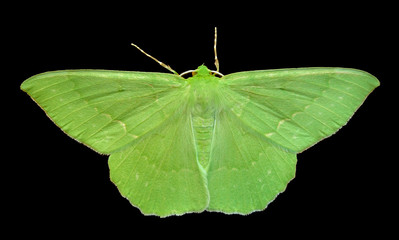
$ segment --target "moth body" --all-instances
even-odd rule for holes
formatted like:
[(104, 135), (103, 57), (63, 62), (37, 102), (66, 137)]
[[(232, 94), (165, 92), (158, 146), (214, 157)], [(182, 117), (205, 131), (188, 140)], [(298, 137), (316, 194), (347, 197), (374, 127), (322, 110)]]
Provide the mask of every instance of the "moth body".
[(197, 158), (202, 168), (207, 169), (209, 162), (213, 133), (214, 135), (215, 121), (218, 110), (218, 100), (217, 89), (219, 86), (219, 78), (212, 75), (210, 70), (206, 66), (202, 65), (194, 72), (194, 76), (187, 79), (187, 82), (190, 86), (189, 109), (191, 116), (194, 135), (197, 152)]

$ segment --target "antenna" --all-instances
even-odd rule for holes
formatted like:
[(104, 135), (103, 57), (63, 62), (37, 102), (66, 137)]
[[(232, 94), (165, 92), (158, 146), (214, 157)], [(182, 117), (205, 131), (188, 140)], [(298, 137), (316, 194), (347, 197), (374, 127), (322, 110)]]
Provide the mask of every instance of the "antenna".
[(215, 63), (214, 63), (216, 67), (216, 72), (220, 73), (219, 72), (219, 62), (217, 56), (217, 52), (216, 48), (217, 42), (217, 27), (215, 27), (214, 43), (214, 49), (215, 59)]
[[(165, 64), (154, 57), (147, 53), (136, 45), (132, 43), (130, 44), (135, 47), (144, 54), (148, 57), (152, 59), (165, 68), (171, 72), (177, 75), (179, 75), (179, 74), (168, 65)], [(214, 63), (216, 67), (216, 71), (211, 71), (212, 73), (222, 76), (224, 75), (219, 72), (219, 62), (217, 56), (217, 51), (216, 47), (217, 43), (217, 27), (215, 27), (214, 42), (214, 49), (215, 61)], [(184, 72), (181, 74), (180, 75), (181, 76), (190, 72), (194, 72), (196, 70), (191, 70)]]
[(136, 45), (132, 43), (130, 44), (135, 47), (148, 57), (154, 60), (155, 61), (163, 67), (175, 74), (180, 75), (168, 65), (167, 65), (160, 61), (155, 58), (144, 51)]

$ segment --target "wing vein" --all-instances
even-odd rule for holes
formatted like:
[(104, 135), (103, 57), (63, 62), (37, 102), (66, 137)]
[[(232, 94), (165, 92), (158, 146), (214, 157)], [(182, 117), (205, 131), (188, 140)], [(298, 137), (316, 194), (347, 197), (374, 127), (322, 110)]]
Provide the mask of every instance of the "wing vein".
[[(165, 107), (173, 102), (175, 102), (180, 99), (176, 98), (175, 99), (167, 103), (164, 107), (157, 110), (152, 113), (144, 119), (143, 120), (138, 122), (134, 127), (128, 127), (132, 129), (133, 129), (140, 125), (141, 124), (146, 121), (154, 115), (159, 112)], [(111, 123), (112, 121), (109, 122), (109, 123), (101, 127), (95, 132), (94, 132), (89, 136), (87, 137), (89, 138), (101, 131)], [(123, 114), (128, 111), (126, 111), (119, 115), (119, 116)], [(121, 138), (125, 136), (127, 134), (125, 133)], [(145, 108), (149, 107), (151, 106), (148, 106)], [(116, 119), (118, 116), (115, 117), (115, 118)], [(114, 144), (113, 142), (112, 146)], [(131, 133), (130, 131), (129, 133)], [(119, 138), (118, 140), (120, 140)]]
[(274, 164), (275, 164), (274, 162), (270, 160), (272, 158), (269, 158), (269, 154), (265, 150), (262, 144), (261, 144), (259, 139), (258, 138), (258, 142), (262, 150), (265, 155), (265, 156), (268, 160), (268, 161), (276, 174), (276, 175), (282, 184), (283, 182), (283, 181), (281, 177), (279, 172), (275, 170), (277, 169), (276, 168)]
[[(112, 93), (116, 93), (119, 91), (113, 91), (115, 92), (111, 92), (97, 93), (85, 96), (83, 98), (79, 98), (60, 105), (53, 109), (54, 110), (56, 110), (74, 102), (78, 102), (83, 100), (85, 101), (89, 101), (86, 99), (91, 98), (96, 95), (108, 95)], [(125, 97), (119, 99), (121, 100), (126, 100), (130, 98), (135, 98), (148, 97), (155, 95), (159, 93), (165, 92), (170, 89), (166, 89), (162, 91), (155, 92), (149, 93), (151, 94), (142, 95), (136, 96), (138, 95), (133, 95), (129, 97)], [(104, 103), (108, 101), (107, 99), (102, 101), (98, 101), (88, 104), (87, 106)], [(82, 108), (79, 108), (69, 113), (68, 115), (72, 114), (75, 112), (80, 110)], [(40, 101), (45, 102), (51, 99), (52, 98), (49, 98), (45, 100), (42, 100)], [(68, 93), (72, 92), (74, 91), (68, 91)], [(59, 94), (59, 95), (63, 95), (64, 93), (63, 94)]]
[[(231, 123), (225, 115), (226, 122), (227, 122), (229, 126), (228, 128), (231, 134), (232, 138), (233, 141), (236, 148), (240, 154), (241, 157), (243, 161), (247, 162), (247, 166), (251, 166), (250, 159), (246, 158), (242, 152), (241, 149), (237, 143), (237, 141), (232, 130), (232, 125)], [(253, 205), (254, 200), (252, 194), (249, 196), (250, 198)], [(250, 190), (252, 189), (247, 189)]]
[[(289, 139), (282, 135), (278, 132), (275, 131), (275, 129), (268, 124), (252, 112), (251, 111), (247, 111), (249, 112), (258, 119), (265, 125), (269, 127), (269, 128), (277, 133), (277, 134), (291, 144), (291, 145), (296, 146), (296, 144), (295, 144), (289, 140)], [(231, 98), (233, 101), (238, 102), (235, 98)], [(240, 117), (234, 114), (236, 116), (239, 118), (240, 118)], [(241, 118), (240, 120), (242, 121)], [(248, 126), (247, 123), (246, 125)], [(261, 133), (264, 134), (266, 133)]]
[[(164, 164), (166, 160), (164, 159), (167, 159), (165, 155), (163, 159), (160, 159), (160, 162), (157, 169), (158, 170), (156, 176), (152, 179), (157, 180), (161, 173), (161, 168), (163, 164)], [(174, 142), (172, 141), (170, 141), (170, 143), (168, 147), (168, 151), (165, 152), (168, 153), (169, 158), (170, 157), (172, 152), (171, 149)], [(175, 131), (172, 139), (176, 139), (176, 136), (179, 129), (180, 128), (176, 127), (176, 131)], [(153, 187), (151, 187), (150, 190), (147, 195), (150, 196), (151, 196), (153, 189)], [(172, 125), (171, 123), (169, 129), (170, 129)], [(152, 173), (151, 175), (153, 175)], [(154, 169), (155, 171), (155, 168)]]

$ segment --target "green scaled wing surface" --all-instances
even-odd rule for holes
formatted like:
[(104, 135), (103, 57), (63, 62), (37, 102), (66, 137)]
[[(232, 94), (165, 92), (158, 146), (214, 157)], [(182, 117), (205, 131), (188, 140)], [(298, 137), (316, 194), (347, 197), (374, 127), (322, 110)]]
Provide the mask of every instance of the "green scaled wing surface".
[(221, 78), (219, 84), (220, 111), (216, 115), (216, 123), (209, 166), (207, 172), (210, 197), (209, 210), (245, 214), (264, 209), (280, 192), (284, 191), (289, 181), (294, 178), (296, 165), (296, 154), (302, 151), (334, 133), (345, 124), (363, 102), (370, 92), (379, 85), (379, 81), (371, 75), (361, 70), (337, 68), (304, 68), (298, 69), (267, 70), (234, 73)]
[(379, 83), (375, 77), (360, 70), (337, 68), (311, 68), (256, 71), (235, 73), (219, 78), (215, 76), (204, 66), (200, 66), (189, 79), (172, 74), (91, 70), (74, 70), (50, 72), (37, 75), (25, 81), (21, 86), (44, 110), (51, 119), (69, 136), (103, 154), (109, 154), (110, 175), (120, 192), (144, 213), (161, 216), (180, 215), (188, 212), (215, 211), (244, 214), (264, 209), (275, 197), (285, 189), (289, 181), (295, 177), (296, 154), (334, 133), (345, 124), (369, 94)]
[(371, 91), (379, 85), (379, 81), (373, 76), (363, 71), (354, 69), (336, 68), (300, 68), (296, 69), (289, 69), (269, 70), (234, 73), (225, 77), (220, 81), (227, 87), (223, 94), (227, 102), (231, 102), (230, 107), (233, 114), (247, 126), (265, 137), (269, 141), (294, 152), (301, 152), (323, 139), (333, 134), (345, 124), (360, 106)]
[(87, 145), (102, 154), (108, 154), (129, 144), (133, 141), (149, 132), (161, 124), (180, 107), (183, 100), (181, 96), (183, 83), (179, 77), (168, 74), (112, 71), (100, 70), (68, 70), (44, 73), (34, 76), (22, 83), (21, 89), (27, 92), (42, 108), (53, 121), (65, 132), (73, 138)]
[(43, 109), (54, 122), (58, 126), (71, 137), (103, 154), (111, 154), (109, 161), (111, 179), (117, 186), (122, 195), (126, 197), (145, 214), (164, 216), (189, 212), (203, 211), (208, 204), (208, 193), (205, 185), (204, 176), (197, 164), (194, 143), (189, 116), (187, 112), (187, 83), (182, 78), (173, 74), (87, 70), (69, 70), (44, 73), (32, 77), (24, 82), (21, 86)]

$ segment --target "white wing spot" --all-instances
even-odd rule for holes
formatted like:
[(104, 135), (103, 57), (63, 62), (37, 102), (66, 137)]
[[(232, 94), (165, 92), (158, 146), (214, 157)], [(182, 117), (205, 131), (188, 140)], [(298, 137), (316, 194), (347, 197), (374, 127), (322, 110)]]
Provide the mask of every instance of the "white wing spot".
[(274, 135), (276, 133), (270, 132), (272, 133), (268, 133), (264, 134), (266, 137), (270, 137)]
[(135, 139), (139, 137), (138, 136), (133, 134), (128, 134)]
[(135, 176), (136, 180), (140, 179), (139, 178), (139, 174), (137, 172)]
[(126, 125), (126, 124), (119, 120), (113, 120), (116, 122), (121, 125), (124, 130), (125, 134), (127, 132)]
[(279, 129), (282, 124), (286, 121), (290, 119), (284, 119), (280, 121), (279, 122), (277, 126), (277, 129)]
[(111, 115), (105, 113), (101, 113), (101, 115), (102, 115), (112, 120), (113, 120), (111, 116)]
[(302, 113), (300, 112), (296, 112), (292, 114), (292, 118), (294, 118), (296, 115)]

